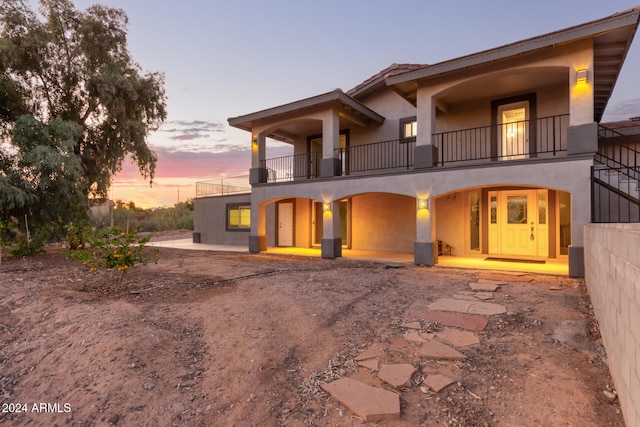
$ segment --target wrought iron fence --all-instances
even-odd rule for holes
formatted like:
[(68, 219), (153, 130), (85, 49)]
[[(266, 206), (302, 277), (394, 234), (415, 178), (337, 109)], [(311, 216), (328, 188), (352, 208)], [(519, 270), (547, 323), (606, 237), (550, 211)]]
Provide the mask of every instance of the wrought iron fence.
[(414, 159), (415, 138), (406, 138), (352, 146), (345, 148), (335, 149), (343, 175), (349, 175), (353, 173), (377, 170), (397, 169), (399, 168), (410, 169), (414, 164), (413, 157)]
[(313, 152), (305, 153), (268, 159), (261, 161), (261, 167), (267, 170), (267, 182), (270, 183), (274, 182), (291, 181), (299, 179), (310, 179), (319, 177), (320, 173), (320, 167), (321, 153)]
[(438, 161), (441, 166), (448, 163), (465, 162), (477, 160), (506, 160), (544, 156), (555, 156), (567, 149), (567, 130), (569, 122), (569, 114), (564, 114), (506, 124), (479, 127), (433, 134), (432, 143), (438, 147), (439, 155)]

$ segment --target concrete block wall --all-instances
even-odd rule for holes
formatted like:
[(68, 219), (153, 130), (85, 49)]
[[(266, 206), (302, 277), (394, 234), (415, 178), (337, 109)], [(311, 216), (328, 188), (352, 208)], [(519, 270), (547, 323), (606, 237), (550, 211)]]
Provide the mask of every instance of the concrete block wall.
[(607, 354), (608, 365), (616, 388), (627, 427), (640, 427), (640, 224), (590, 224), (585, 226), (585, 277), (586, 283)]

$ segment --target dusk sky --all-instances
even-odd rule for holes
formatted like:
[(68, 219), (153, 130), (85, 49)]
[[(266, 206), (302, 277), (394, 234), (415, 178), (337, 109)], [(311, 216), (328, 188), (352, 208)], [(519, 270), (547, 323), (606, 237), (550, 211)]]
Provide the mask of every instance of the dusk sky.
[[(393, 63), (413, 63), (432, 64), (598, 19), (636, 6), (633, 1), (613, 0), (539, 0), (533, 3), (497, 0), (431, 1), (326, 0), (322, 1), (286, 0), (236, 0), (230, 1), (181, 0), (105, 0), (100, 3), (124, 9), (129, 18), (128, 45), (134, 59), (146, 71), (165, 72), (169, 116), (162, 128), (151, 136), (149, 143), (159, 158), (156, 178), (152, 188), (140, 178), (136, 169), (128, 166), (117, 176), (112, 189), (112, 199), (132, 200), (141, 207), (166, 206), (194, 197), (196, 182), (226, 176), (247, 175), (250, 163), (250, 134), (227, 126), (227, 118), (246, 114), (340, 88), (346, 91)], [(640, 35), (636, 35), (603, 121), (623, 120), (640, 114)], [(96, 0), (74, 0), (75, 7), (83, 10)]]

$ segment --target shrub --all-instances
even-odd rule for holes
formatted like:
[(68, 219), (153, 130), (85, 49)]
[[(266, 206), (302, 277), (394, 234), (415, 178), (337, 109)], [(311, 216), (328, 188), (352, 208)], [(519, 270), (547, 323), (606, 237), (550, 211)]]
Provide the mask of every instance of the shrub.
[[(151, 237), (140, 237), (137, 230), (129, 232), (122, 232), (115, 227), (103, 231), (93, 228), (85, 228), (82, 232), (82, 238), (83, 244), (78, 245), (76, 250), (70, 252), (69, 256), (73, 259), (80, 260), (86, 268), (95, 271), (100, 268), (114, 269), (120, 272), (119, 284), (122, 281), (128, 269), (139, 264), (146, 264), (151, 258), (157, 263), (157, 250), (150, 250), (145, 245)], [(77, 239), (78, 234), (76, 227), (70, 226), (67, 233)]]

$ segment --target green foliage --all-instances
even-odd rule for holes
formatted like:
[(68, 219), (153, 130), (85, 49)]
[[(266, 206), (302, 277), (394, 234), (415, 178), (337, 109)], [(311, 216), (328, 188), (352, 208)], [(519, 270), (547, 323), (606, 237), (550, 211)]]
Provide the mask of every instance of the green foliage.
[[(113, 207), (112, 216), (114, 226), (126, 232), (127, 227), (136, 228), (143, 232), (148, 232), (172, 230), (186, 229), (193, 230), (194, 224), (194, 205), (193, 200), (189, 200), (175, 204), (173, 207), (154, 209), (143, 209), (136, 206), (134, 202), (130, 202), (126, 203), (118, 199)], [(105, 222), (104, 215), (92, 214), (90, 220), (91, 224), (97, 227), (101, 227)]]
[(153, 262), (157, 262), (157, 251), (152, 251), (144, 245), (149, 241), (150, 237), (140, 237), (136, 230), (126, 233), (114, 228), (103, 231), (93, 228), (83, 228), (71, 225), (67, 227), (68, 235), (72, 237), (70, 244), (77, 244), (78, 235), (85, 244), (76, 245), (77, 249), (69, 252), (70, 258), (82, 261), (84, 266), (92, 271), (102, 268), (115, 269), (121, 273), (120, 280), (121, 282), (128, 269), (140, 264), (146, 264), (153, 253)]
[(44, 248), (44, 244), (42, 240), (33, 240), (24, 238), (26, 239), (21, 240), (16, 247), (10, 250), (10, 253), (15, 256), (30, 257), (45, 252)]
[(135, 161), (142, 175), (152, 180), (155, 172), (156, 157), (147, 144), (148, 134), (159, 127), (166, 117), (166, 99), (163, 74), (157, 73), (143, 74), (128, 52), (126, 40), (128, 18), (123, 10), (95, 4), (84, 11), (76, 10), (70, 0), (40, 0), (40, 14), (36, 14), (25, 0), (1, 0), (0, 5), (0, 137), (4, 142), (0, 145), (0, 217), (21, 219), (28, 213), (35, 234), (45, 225), (53, 228), (71, 220), (86, 217), (88, 195), (106, 196), (113, 176), (120, 170), (127, 154)]

